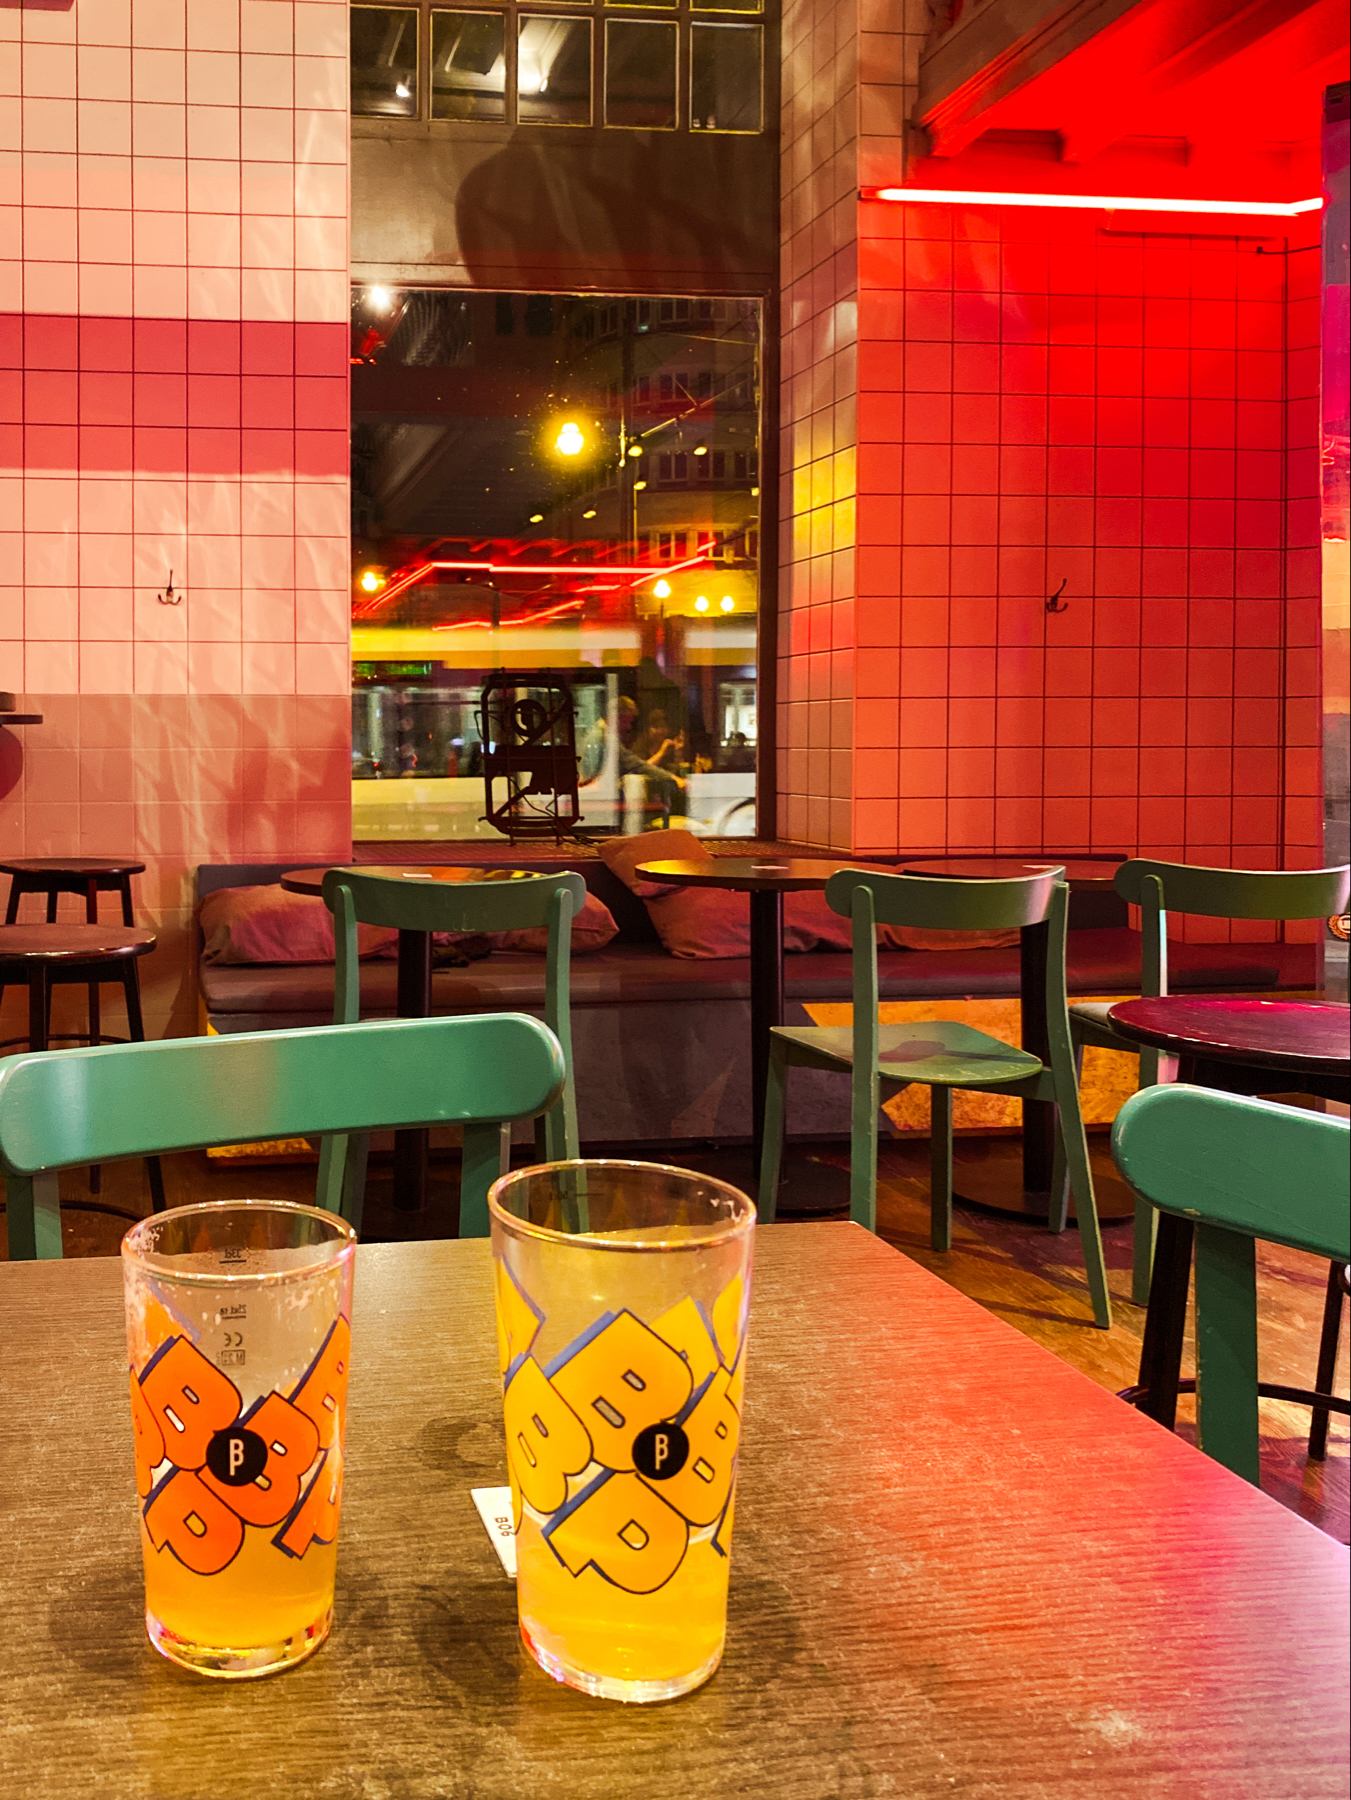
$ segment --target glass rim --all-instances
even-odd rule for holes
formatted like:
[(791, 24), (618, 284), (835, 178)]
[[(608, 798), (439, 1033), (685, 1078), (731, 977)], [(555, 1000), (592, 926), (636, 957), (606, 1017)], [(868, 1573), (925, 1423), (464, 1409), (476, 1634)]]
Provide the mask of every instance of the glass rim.
[[(151, 1214), (130, 1227), (121, 1240), (120, 1251), (124, 1263), (160, 1279), (170, 1280), (181, 1285), (248, 1287), (278, 1286), (308, 1280), (353, 1258), (358, 1242), (356, 1231), (338, 1215), (320, 1207), (279, 1200), (243, 1199), (199, 1202)], [(215, 1273), (178, 1267), (182, 1259), (145, 1250), (135, 1239), (166, 1220), (194, 1214), (203, 1216), (228, 1212), (272, 1213), (313, 1218), (333, 1230), (334, 1236), (321, 1259), (304, 1268)]]
[[(489, 1218), (522, 1237), (620, 1254), (695, 1252), (724, 1246), (754, 1231), (758, 1215), (754, 1201), (740, 1189), (722, 1179), (675, 1166), (623, 1158), (575, 1158), (532, 1164), (499, 1177), (488, 1190)], [(734, 1198), (739, 1216), (704, 1230), (696, 1237), (618, 1240), (608, 1234), (561, 1231), (525, 1220), (504, 1209), (498, 1197), (501, 1190), (534, 1177), (565, 1169), (630, 1170), (653, 1171), (716, 1189)]]

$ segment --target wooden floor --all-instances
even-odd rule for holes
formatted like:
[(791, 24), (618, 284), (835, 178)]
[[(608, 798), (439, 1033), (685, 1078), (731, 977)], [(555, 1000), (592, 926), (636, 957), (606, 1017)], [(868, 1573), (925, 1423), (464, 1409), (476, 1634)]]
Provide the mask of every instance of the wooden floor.
[[(1076, 1229), (1055, 1237), (1034, 1222), (971, 1207), (958, 1207), (951, 1254), (937, 1254), (928, 1249), (927, 1142), (883, 1144), (880, 1161), (878, 1230), (887, 1241), (1107, 1388), (1116, 1392), (1136, 1380), (1144, 1312), (1129, 1301), (1131, 1226), (1126, 1222), (1107, 1224), (1103, 1234), (1116, 1316), (1110, 1333), (1093, 1329)], [(1310, 1462), (1304, 1450), (1309, 1414), (1296, 1406), (1263, 1401), (1262, 1484), (1268, 1493), (1344, 1543), (1351, 1537), (1351, 1435), (1346, 1418), (1333, 1415), (1326, 1463)], [(1327, 1265), (1300, 1253), (1258, 1245), (1263, 1378), (1306, 1387), (1313, 1382)], [(142, 1164), (128, 1163), (104, 1168), (102, 1194), (92, 1197), (84, 1170), (61, 1176), (65, 1255), (114, 1255), (129, 1218), (150, 1211)], [(169, 1205), (209, 1198), (263, 1197), (308, 1200), (313, 1194), (314, 1164), (269, 1165), (221, 1163), (199, 1153), (164, 1159)], [(373, 1161), (364, 1232), (370, 1239), (450, 1236), (454, 1233), (456, 1157), (436, 1160), (431, 1201), (425, 1215), (397, 1214), (390, 1205), (388, 1165)], [(796, 1150), (789, 1164), (789, 1185), (806, 1203), (804, 1216), (823, 1217), (844, 1197), (847, 1145)], [(732, 1149), (666, 1157), (747, 1186), (750, 1178), (748, 1152)], [(966, 1140), (958, 1155), (1001, 1159), (1013, 1153), (1009, 1140)], [(1347, 1392), (1349, 1331), (1344, 1326), (1336, 1391)], [(1195, 1403), (1183, 1397), (1178, 1430), (1191, 1435)], [(1190, 1335), (1184, 1372), (1192, 1373)], [(1096, 1139), (1094, 1160), (1106, 1147)]]

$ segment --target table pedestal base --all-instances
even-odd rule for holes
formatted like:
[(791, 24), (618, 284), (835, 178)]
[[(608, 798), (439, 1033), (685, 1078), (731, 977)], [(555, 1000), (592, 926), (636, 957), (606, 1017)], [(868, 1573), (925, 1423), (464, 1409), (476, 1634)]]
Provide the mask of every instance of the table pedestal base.
[[(1017, 1139), (956, 1140), (954, 1148), (954, 1201), (997, 1212), (1045, 1220), (1049, 1209), (1049, 1192), (1029, 1189), (1024, 1185), (1022, 1146)], [(1134, 1195), (1116, 1173), (1105, 1138), (1100, 1145), (1090, 1138), (1089, 1148), (1098, 1217), (1103, 1223), (1134, 1217)], [(1068, 1216), (1073, 1221), (1077, 1215), (1072, 1199)]]

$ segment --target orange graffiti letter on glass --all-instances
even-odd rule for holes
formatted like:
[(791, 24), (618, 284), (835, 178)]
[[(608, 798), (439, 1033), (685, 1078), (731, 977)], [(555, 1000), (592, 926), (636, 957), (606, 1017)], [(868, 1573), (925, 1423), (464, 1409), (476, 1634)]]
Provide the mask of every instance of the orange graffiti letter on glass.
[(635, 1436), (646, 1427), (674, 1417), (689, 1398), (693, 1385), (691, 1369), (683, 1358), (630, 1312), (622, 1312), (554, 1372), (551, 1382), (583, 1422), (593, 1441), (597, 1460), (616, 1471), (633, 1470), (632, 1446)]
[(303, 1557), (313, 1542), (331, 1543), (337, 1535), (341, 1500), (342, 1462), (340, 1449), (336, 1445), (327, 1450), (295, 1515), (272, 1542), (296, 1558)]
[(303, 1479), (319, 1449), (318, 1429), (311, 1418), (276, 1393), (270, 1393), (245, 1422), (247, 1429), (261, 1437), (269, 1455), (262, 1473), (254, 1481), (233, 1487), (218, 1481), (208, 1468), (199, 1472), (201, 1481), (248, 1524), (260, 1526), (278, 1525), (293, 1510), (300, 1496)]
[(689, 1542), (686, 1520), (633, 1474), (617, 1474), (604, 1479), (590, 1494), (545, 1533), (552, 1549), (575, 1577), (591, 1563), (615, 1585), (633, 1594), (651, 1593), (665, 1584), (680, 1565)]
[(144, 1518), (146, 1529), (157, 1552), (167, 1546), (183, 1565), (198, 1575), (209, 1576), (218, 1573), (231, 1562), (243, 1543), (244, 1523), (210, 1491), (194, 1473), (177, 1469), (162, 1485), (145, 1508)]
[(149, 1494), (153, 1485), (153, 1472), (165, 1458), (165, 1448), (163, 1434), (142, 1393), (140, 1384), (132, 1370), (130, 1377), (130, 1398), (134, 1439), (137, 1492), (143, 1499)]
[(567, 1497), (567, 1476), (579, 1474), (592, 1461), (592, 1441), (581, 1421), (551, 1385), (533, 1358), (524, 1360), (505, 1392), (504, 1411), (510, 1475), (531, 1507), (541, 1513), (551, 1513), (561, 1506)]
[(291, 1398), (292, 1404), (311, 1419), (318, 1430), (320, 1447), (328, 1449), (341, 1438), (350, 1361), (350, 1327), (347, 1320), (339, 1315), (313, 1366)]
[(242, 1400), (234, 1384), (185, 1338), (177, 1337), (157, 1356), (141, 1377), (141, 1392), (163, 1436), (167, 1457), (178, 1469), (197, 1470), (204, 1464), (208, 1445), (214, 1433), (235, 1423)]

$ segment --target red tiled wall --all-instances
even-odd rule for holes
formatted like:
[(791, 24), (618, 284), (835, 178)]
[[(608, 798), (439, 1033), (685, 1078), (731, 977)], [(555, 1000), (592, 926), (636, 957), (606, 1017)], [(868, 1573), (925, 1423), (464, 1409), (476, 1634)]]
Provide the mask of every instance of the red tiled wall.
[[(857, 204), (857, 290), (840, 206), (828, 216), (842, 244), (798, 272), (787, 235), (794, 342), (786, 346), (785, 573), (781, 627), (781, 830), (854, 851), (1102, 849), (1256, 867), (1317, 861), (1317, 590), (1316, 252), (1211, 237), (1112, 235), (1093, 214)], [(831, 323), (857, 308), (855, 443), (840, 442), (838, 398), (824, 392), (840, 352), (826, 353)], [(1064, 611), (1048, 616), (1044, 602), (1064, 581)]]

